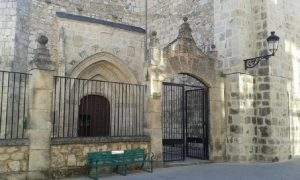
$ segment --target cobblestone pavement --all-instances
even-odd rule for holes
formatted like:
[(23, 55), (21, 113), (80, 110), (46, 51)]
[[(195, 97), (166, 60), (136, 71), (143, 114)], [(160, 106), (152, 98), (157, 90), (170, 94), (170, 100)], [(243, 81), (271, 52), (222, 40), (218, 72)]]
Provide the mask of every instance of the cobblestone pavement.
[[(257, 163), (249, 164), (227, 163), (219, 163), (205, 164), (189, 166), (173, 167), (169, 168), (155, 169), (153, 173), (148, 173), (142, 172), (129, 174), (126, 176), (113, 175), (113, 176), (99, 178), (99, 179), (112, 180), (300, 180), (300, 159), (296, 159), (291, 161), (278, 163)], [(64, 180), (89, 180), (85, 177), (79, 177), (77, 178), (70, 178)]]

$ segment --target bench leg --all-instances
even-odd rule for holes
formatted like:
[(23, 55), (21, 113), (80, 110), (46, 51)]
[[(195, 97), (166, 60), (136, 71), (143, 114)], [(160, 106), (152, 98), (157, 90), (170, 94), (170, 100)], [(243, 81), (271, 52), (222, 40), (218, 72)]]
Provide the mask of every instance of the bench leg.
[(141, 164), (141, 170), (145, 169), (144, 168), (145, 163), (144, 160)]
[(94, 179), (97, 180), (99, 176), (99, 170), (97, 165), (96, 170), (96, 175)]
[(146, 171), (150, 173), (154, 172), (153, 171), (153, 162), (151, 161), (147, 161), (143, 163), (147, 164), (145, 168), (145, 172)]
[[(116, 168), (116, 173), (120, 174), (121, 175), (126, 176), (127, 174), (127, 165), (119, 165), (121, 166), (117, 165)], [(119, 167), (121, 167), (120, 170), (119, 172)]]
[[(89, 178), (96, 180), (98, 179), (98, 168), (96, 167), (91, 167), (90, 171), (89, 172)], [(93, 173), (94, 170), (94, 175)]]
[(118, 173), (119, 167), (119, 165), (116, 165), (115, 170), (116, 173)]
[(122, 167), (124, 168), (123, 171), (123, 175), (126, 176), (127, 174), (127, 164), (126, 164)]
[(153, 161), (150, 161), (150, 171), (152, 174), (153, 170)]

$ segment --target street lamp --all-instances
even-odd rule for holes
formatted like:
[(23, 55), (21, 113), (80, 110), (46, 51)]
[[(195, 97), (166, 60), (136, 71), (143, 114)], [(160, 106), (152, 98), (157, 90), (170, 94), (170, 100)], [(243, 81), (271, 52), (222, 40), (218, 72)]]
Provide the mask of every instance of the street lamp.
[(260, 61), (265, 59), (266, 60), (270, 58), (271, 56), (275, 56), (276, 51), (278, 50), (278, 46), (280, 38), (276, 35), (275, 36), (275, 31), (272, 31), (270, 36), (267, 39), (268, 47), (268, 51), (269, 49), (270, 54), (265, 55), (253, 58), (251, 58), (244, 60), (245, 65), (245, 69), (252, 68), (256, 66)]

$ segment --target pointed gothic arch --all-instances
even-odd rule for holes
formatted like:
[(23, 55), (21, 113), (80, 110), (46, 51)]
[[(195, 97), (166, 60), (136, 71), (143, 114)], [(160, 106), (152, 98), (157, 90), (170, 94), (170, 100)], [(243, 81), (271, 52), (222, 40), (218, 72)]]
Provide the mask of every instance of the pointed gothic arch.
[(70, 76), (74, 78), (92, 79), (108, 81), (122, 82), (131, 83), (137, 83), (137, 79), (135, 76), (123, 61), (119, 58), (118, 57), (107, 52), (99, 52), (87, 58), (75, 65), (73, 69), (70, 72)]

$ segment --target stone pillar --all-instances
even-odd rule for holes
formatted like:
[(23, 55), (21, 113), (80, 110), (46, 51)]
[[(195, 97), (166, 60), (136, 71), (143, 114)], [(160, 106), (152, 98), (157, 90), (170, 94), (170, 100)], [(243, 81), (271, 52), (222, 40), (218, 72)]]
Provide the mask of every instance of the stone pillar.
[(227, 111), (227, 137), (226, 150), (227, 160), (232, 161), (256, 161), (258, 157), (257, 156), (258, 146), (259, 142), (257, 126), (257, 121), (258, 121), (255, 117), (253, 104), (255, 103), (254, 90), (254, 79), (252, 75), (240, 74), (231, 74), (226, 77), (226, 89)]
[(46, 46), (48, 39), (47, 37), (41, 35), (38, 39), (38, 48), (33, 52), (35, 53), (34, 58), (30, 63), (30, 72), (31, 76), (30, 85), (30, 94), (29, 117), (29, 128), (28, 133), (30, 141), (29, 160), (29, 172), (30, 179), (46, 179), (47, 171), (49, 170), (50, 156), (51, 123), (51, 119), (52, 115), (51, 111), (52, 105), (52, 99), (54, 86), (53, 77), (54, 67), (53, 63), (50, 58), (50, 53)]
[(151, 150), (155, 155), (157, 162), (161, 162), (162, 160), (162, 139), (161, 116), (161, 83), (159, 78), (160, 72), (159, 68), (158, 68), (160, 61), (160, 52), (161, 52), (158, 46), (159, 42), (156, 36), (156, 32), (151, 33), (150, 42), (150, 62), (148, 70), (149, 70), (149, 81), (148, 83), (150, 91), (149, 97), (147, 103), (148, 110), (147, 113), (147, 118), (149, 126), (149, 133), (151, 137)]
[(161, 99), (162, 98), (153, 96), (148, 99), (148, 108), (147, 117), (149, 124), (149, 131), (151, 138), (151, 150), (155, 155), (155, 160), (160, 161), (162, 160), (162, 138), (161, 119)]

